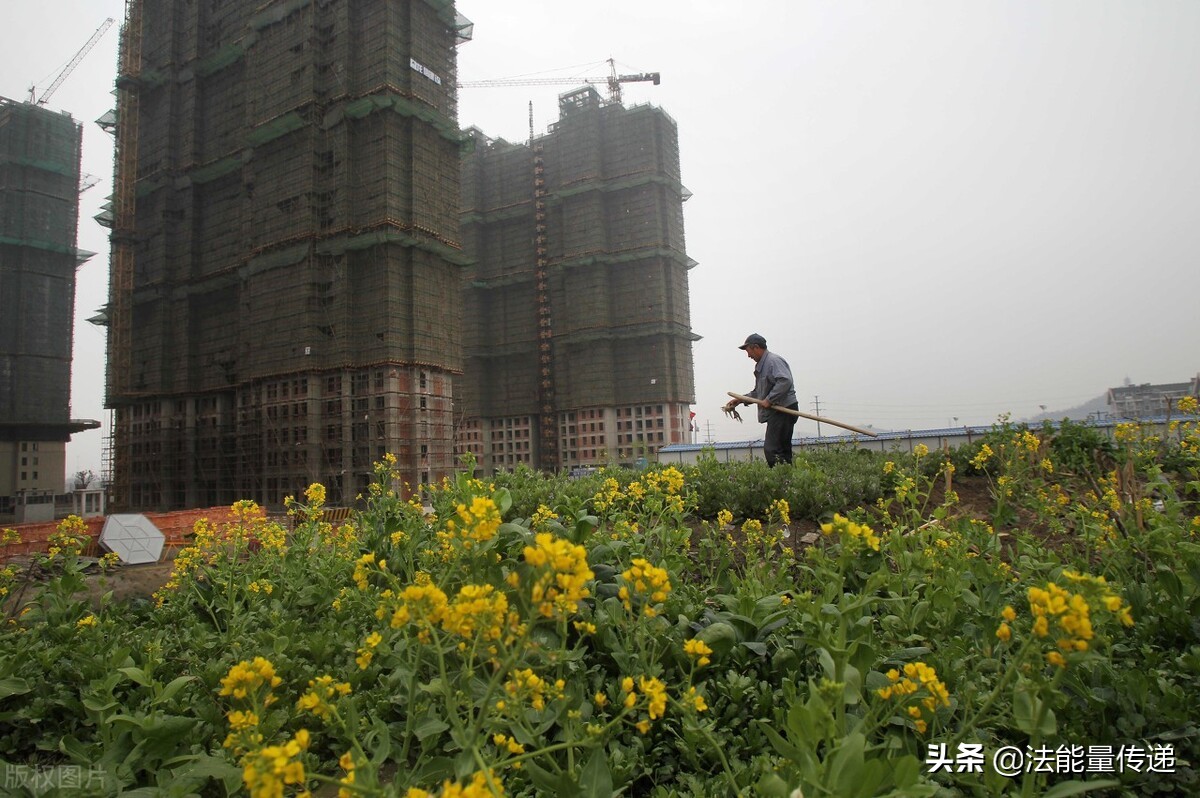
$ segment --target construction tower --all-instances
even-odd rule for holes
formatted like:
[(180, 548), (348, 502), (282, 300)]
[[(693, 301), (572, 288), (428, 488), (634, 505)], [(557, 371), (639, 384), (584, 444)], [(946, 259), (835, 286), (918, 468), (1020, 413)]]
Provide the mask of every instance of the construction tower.
[(474, 149), (463, 160), (463, 241), (470, 259), (465, 305), (466, 374), (457, 397), (459, 447), (473, 453), (486, 472), (523, 465), (550, 470), (649, 460), (663, 444), (688, 442), (694, 385), (687, 271), (695, 264), (686, 254), (682, 205), (690, 194), (681, 182), (677, 127), (668, 113), (648, 105), (626, 107), (589, 86), (560, 96), (560, 120), (528, 146), (489, 138), (473, 129)]
[(80, 124), (68, 114), (51, 111), (34, 104), (0, 98), (0, 523), (16, 523), (51, 520), (54, 516), (54, 497), (63, 491), (66, 460), (65, 445), (72, 433), (99, 427), (99, 422), (70, 420), (70, 387), (76, 270), (91, 254), (76, 249), (82, 132)]
[(112, 274), (108, 312), (110, 343), (107, 405), (114, 410), (114, 502), (129, 510), (221, 505), (246, 497), (274, 507), (316, 480), (327, 485), (330, 503), (345, 503), (366, 490), (374, 462), (390, 451), (410, 484), (439, 480), (454, 466), (452, 396), (462, 370), (459, 205), (459, 133), (456, 120), (456, 46), (466, 25), (450, 0), (278, 0), (248, 3), (219, 0), (127, 1), (118, 102)]

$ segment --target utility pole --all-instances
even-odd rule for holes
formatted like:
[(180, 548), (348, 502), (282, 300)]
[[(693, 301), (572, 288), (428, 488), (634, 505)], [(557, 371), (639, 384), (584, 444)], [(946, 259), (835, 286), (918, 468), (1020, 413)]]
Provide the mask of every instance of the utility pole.
[[(820, 411), (819, 396), (814, 395), (814, 414), (820, 416)], [(817, 421), (817, 436), (819, 440), (822, 437), (820, 421)]]

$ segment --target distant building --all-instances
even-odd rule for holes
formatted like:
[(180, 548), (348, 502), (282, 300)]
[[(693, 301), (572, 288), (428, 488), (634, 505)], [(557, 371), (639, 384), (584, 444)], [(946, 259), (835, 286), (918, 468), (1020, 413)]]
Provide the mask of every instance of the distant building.
[(560, 118), (547, 134), (526, 145), (490, 139), (473, 129), (474, 148), (463, 159), (463, 243), (469, 259), (464, 314), (465, 375), (455, 386), (458, 449), (473, 453), (485, 474), (524, 464), (547, 471), (613, 463), (632, 464), (665, 446), (690, 440), (689, 406), (695, 398), (687, 271), (696, 264), (686, 254), (682, 204), (689, 194), (681, 182), (677, 126), (663, 110), (646, 105), (629, 107), (603, 100), (591, 86), (560, 96)]
[(63, 492), (65, 475), (65, 447), (72, 433), (100, 427), (97, 421), (75, 421), (70, 418), (70, 389), (76, 269), (92, 253), (82, 253), (76, 248), (82, 128), (70, 115), (0, 97), (0, 521), (18, 523), (49, 520), (54, 517), (54, 496)]
[(456, 108), (456, 47), (468, 26), (449, 0), (357, 0), (217, 2), (127, 0), (118, 84), (111, 282), (107, 311), (109, 350), (107, 405), (114, 412), (110, 492), (113, 508), (147, 510), (221, 505), (245, 498), (276, 506), (314, 481), (326, 484), (330, 504), (345, 504), (367, 490), (374, 462), (393, 452), (406, 482), (435, 482), (453, 470), (452, 409), (455, 383), (462, 370), (459, 164), (461, 141)]
[(1159, 418), (1173, 414), (1176, 401), (1185, 396), (1200, 397), (1200, 374), (1189, 382), (1166, 384), (1147, 384), (1136, 385), (1128, 384), (1115, 388), (1110, 388), (1107, 395), (1108, 411), (1110, 417), (1121, 419), (1142, 419)]

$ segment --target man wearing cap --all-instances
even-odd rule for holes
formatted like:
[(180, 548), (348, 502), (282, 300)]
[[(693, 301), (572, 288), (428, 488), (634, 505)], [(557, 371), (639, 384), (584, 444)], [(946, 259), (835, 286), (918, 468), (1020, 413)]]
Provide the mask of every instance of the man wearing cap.
[[(784, 358), (767, 350), (767, 343), (764, 337), (756, 333), (750, 335), (740, 347), (756, 364), (754, 371), (756, 387), (745, 395), (756, 400), (758, 407), (758, 422), (767, 424), (764, 442), (764, 453), (769, 467), (780, 463), (791, 463), (793, 459), (792, 438), (797, 416), (773, 409), (777, 407), (799, 410), (790, 367)], [(725, 406), (726, 411), (731, 411), (740, 404), (750, 404), (737, 399), (731, 399)]]

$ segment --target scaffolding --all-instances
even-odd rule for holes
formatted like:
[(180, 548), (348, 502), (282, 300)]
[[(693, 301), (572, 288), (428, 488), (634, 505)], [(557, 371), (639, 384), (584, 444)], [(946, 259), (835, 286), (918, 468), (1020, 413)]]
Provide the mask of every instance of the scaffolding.
[(49, 427), (66, 425), (69, 420), (70, 370), (77, 254), (76, 241), (82, 127), (68, 115), (49, 111), (35, 105), (0, 98), (0, 379), (0, 427), (19, 425)]
[[(117, 145), (133, 203), (131, 236), (120, 236), (120, 201), (115, 201), (114, 259), (119, 239), (129, 247), (128, 313), (116, 313), (121, 284), (114, 278), (110, 405), (117, 407), (115, 472), (128, 487), (128, 506), (146, 509), (218, 504), (249, 497), (273, 506), (317, 480), (327, 484), (331, 502), (348, 501), (365, 488), (374, 461), (391, 451), (410, 484), (437, 480), (453, 469), (453, 394), (462, 369), (459, 168), (460, 137), (455, 120), (456, 43), (461, 25), (450, 0), (273, 0), (258, 4), (199, 1), (145, 4), (136, 30), (128, 18), (122, 53), (142, 52), (137, 63), (124, 58), (118, 123), (128, 121), (135, 147)], [(119, 340), (117, 316), (128, 320), (132, 338)]]
[[(559, 122), (528, 146), (490, 140), (473, 130), (474, 147), (463, 159), (463, 241), (471, 261), (465, 299), (466, 383), (458, 394), (466, 419), (461, 446), (476, 453), (485, 468), (508, 468), (519, 462), (548, 469), (614, 461), (632, 463), (664, 444), (688, 441), (689, 406), (695, 397), (687, 271), (695, 264), (686, 254), (682, 204), (688, 193), (681, 182), (676, 123), (658, 108), (605, 103), (594, 89), (587, 87), (561, 96)], [(510, 430), (524, 430), (529, 418), (537, 419), (536, 447), (513, 447)], [(532, 162), (534, 191), (527, 190)]]

